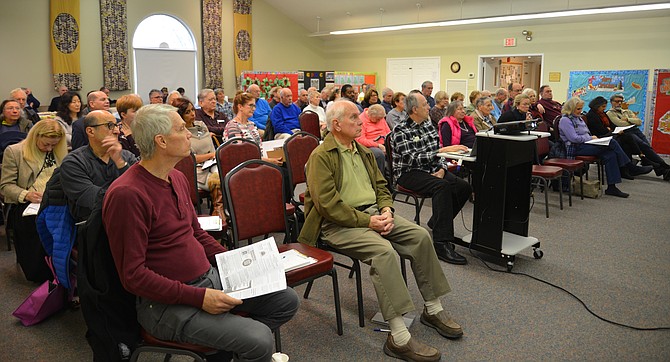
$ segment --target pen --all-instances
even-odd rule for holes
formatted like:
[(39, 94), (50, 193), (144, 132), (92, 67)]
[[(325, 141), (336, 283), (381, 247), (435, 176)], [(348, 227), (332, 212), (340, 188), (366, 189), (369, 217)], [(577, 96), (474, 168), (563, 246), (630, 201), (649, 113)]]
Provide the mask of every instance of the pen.
[(374, 328), (374, 331), (377, 332), (391, 332), (390, 329)]

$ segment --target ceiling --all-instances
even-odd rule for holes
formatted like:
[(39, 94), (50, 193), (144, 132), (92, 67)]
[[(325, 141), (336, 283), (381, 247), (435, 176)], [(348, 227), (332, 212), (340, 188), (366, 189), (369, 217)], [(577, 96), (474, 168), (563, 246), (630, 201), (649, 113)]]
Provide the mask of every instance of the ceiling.
[[(323, 1), (287, 0), (264, 0), (272, 7), (306, 29), (313, 36), (327, 36), (330, 31), (416, 23), (521, 14), (604, 7), (667, 2), (656, 0), (555, 0), (549, 1), (527, 0), (345, 0)], [(605, 15), (609, 18), (624, 16), (628, 18), (670, 15), (670, 11), (660, 11), (653, 14), (649, 12), (631, 13), (623, 15)], [(556, 19), (542, 19), (540, 23), (565, 22), (565, 17)], [(479, 24), (470, 26), (483, 27)]]

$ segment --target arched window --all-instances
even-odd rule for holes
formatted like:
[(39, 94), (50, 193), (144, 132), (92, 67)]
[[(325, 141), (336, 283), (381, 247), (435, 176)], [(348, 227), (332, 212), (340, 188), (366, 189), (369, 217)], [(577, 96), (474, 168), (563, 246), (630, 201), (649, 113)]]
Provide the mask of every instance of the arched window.
[(145, 104), (149, 103), (148, 93), (152, 89), (160, 89), (166, 86), (170, 91), (182, 87), (186, 90), (186, 94), (189, 98), (194, 99), (198, 89), (197, 70), (197, 48), (194, 36), (188, 27), (178, 19), (172, 16), (159, 14), (147, 17), (137, 26), (133, 38), (134, 74), (135, 92), (141, 96)]

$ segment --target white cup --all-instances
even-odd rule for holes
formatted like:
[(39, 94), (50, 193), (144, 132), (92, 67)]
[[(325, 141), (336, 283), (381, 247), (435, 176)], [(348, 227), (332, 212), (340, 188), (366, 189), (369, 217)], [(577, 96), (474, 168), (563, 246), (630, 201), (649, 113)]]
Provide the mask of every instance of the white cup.
[(272, 355), (272, 362), (285, 362), (289, 361), (289, 356), (285, 354), (277, 352)]

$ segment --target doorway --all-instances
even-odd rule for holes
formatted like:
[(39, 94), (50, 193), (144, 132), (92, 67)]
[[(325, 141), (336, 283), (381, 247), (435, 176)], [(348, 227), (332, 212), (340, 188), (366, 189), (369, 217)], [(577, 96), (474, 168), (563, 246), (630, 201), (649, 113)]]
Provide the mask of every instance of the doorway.
[(542, 74), (544, 54), (517, 54), (515, 55), (481, 55), (479, 58), (479, 89), (485, 89), (494, 93), (499, 88), (507, 88), (510, 83), (518, 83), (522, 84), (524, 88), (531, 88), (538, 91), (543, 81)]

